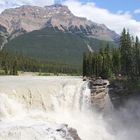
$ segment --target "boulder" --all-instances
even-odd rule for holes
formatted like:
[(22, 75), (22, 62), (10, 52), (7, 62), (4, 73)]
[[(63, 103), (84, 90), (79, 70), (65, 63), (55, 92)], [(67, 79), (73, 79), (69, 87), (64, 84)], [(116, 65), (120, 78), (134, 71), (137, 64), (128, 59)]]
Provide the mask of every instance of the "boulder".
[(63, 124), (59, 126), (56, 130), (56, 131), (60, 133), (61, 136), (67, 140), (81, 140), (77, 133), (77, 130), (73, 128), (69, 127), (68, 126), (67, 124)]
[[(77, 133), (76, 129), (72, 128), (68, 128), (68, 131), (69, 133), (73, 139), (74, 140), (81, 140)], [(67, 140), (68, 140), (68, 139), (67, 138)]]

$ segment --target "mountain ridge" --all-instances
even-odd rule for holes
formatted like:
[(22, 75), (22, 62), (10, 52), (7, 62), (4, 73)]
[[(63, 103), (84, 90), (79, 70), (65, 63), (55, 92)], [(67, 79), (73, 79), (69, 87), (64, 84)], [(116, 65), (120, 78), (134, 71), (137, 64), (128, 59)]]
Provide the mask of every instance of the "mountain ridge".
[(22, 30), (28, 32), (29, 32), (42, 29), (46, 27), (56, 27), (60, 30), (65, 32), (65, 31), (74, 33), (79, 34), (77, 33), (82, 33), (86, 36), (102, 40), (113, 41), (115, 41), (118, 37), (118, 36), (115, 32), (108, 29), (105, 25), (96, 23), (86, 19), (87, 18), (78, 17), (72, 14), (70, 10), (69, 10), (67, 6), (59, 5), (46, 6), (44, 7), (24, 5), (24, 6), (4, 10), (0, 15), (0, 25), (6, 28), (7, 32), (11, 35), (12, 34), (16, 31), (18, 30)]
[(40, 59), (44, 61), (56, 62), (61, 63), (81, 65), (82, 63), (82, 57), (84, 52), (91, 51), (95, 51), (104, 46), (108, 43), (112, 46), (118, 41), (119, 35), (107, 28), (105, 25), (96, 23), (81, 17), (77, 17), (71, 13), (67, 6), (59, 5), (55, 5), (42, 7), (25, 5), (27, 6), (23, 6), (4, 10), (0, 15), (0, 40), (1, 38), (0, 45), (2, 49), (3, 47), (9, 51), (20, 54), (37, 59)]

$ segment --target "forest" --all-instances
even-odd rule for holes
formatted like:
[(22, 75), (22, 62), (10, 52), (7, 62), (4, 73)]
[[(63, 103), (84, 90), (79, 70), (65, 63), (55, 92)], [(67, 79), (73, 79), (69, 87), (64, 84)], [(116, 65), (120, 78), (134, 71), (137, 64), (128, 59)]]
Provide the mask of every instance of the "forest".
[(52, 73), (56, 75), (59, 75), (57, 74), (62, 73), (70, 75), (77, 75), (81, 74), (81, 70), (80, 68), (73, 65), (62, 64), (51, 62), (43, 61), (36, 59), (27, 57), (20, 54), (15, 54), (5, 50), (6, 49), (4, 49), (0, 51), (0, 74), (3, 75), (18, 75), (18, 71), (27, 72), (31, 72), (48, 73)]
[(91, 76), (95, 77), (110, 78), (122, 77), (128, 79), (139, 79), (140, 77), (140, 44), (139, 40), (137, 36), (135, 38), (124, 28), (121, 34), (119, 43), (119, 47), (116, 48), (112, 47), (110, 47), (107, 43), (106, 47), (102, 48), (97, 52), (92, 52), (94, 53), (88, 52), (90, 53), (84, 53), (83, 58), (83, 76), (87, 76), (91, 77)]
[[(138, 37), (134, 37), (124, 28), (121, 34), (119, 42), (119, 47), (113, 47), (108, 44), (104, 47), (99, 47), (101, 48), (97, 51), (93, 52), (85, 52), (83, 55), (83, 76), (93, 77), (112, 78), (119, 77), (117, 76), (123, 77), (127, 79), (140, 79), (140, 43)], [(3, 48), (0, 52), (0, 74), (7, 75), (18, 75), (18, 71), (29, 72), (51, 73), (55, 74), (56, 75), (60, 73), (62, 73), (72, 75), (81, 75), (82, 71), (81, 67), (76, 65), (64, 64), (46, 61), (28, 57), (20, 54), (10, 52)]]

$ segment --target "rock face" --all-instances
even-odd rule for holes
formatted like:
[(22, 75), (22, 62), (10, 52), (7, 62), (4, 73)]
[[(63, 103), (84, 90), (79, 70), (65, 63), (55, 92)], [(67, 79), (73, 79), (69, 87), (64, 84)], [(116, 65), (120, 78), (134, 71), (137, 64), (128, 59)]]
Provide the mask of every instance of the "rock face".
[(107, 92), (108, 94), (108, 90), (107, 86), (109, 85), (109, 81), (100, 79), (96, 79), (98, 80), (91, 80), (90, 82), (91, 96), (91, 102), (94, 107), (99, 111), (103, 110), (105, 106), (105, 103), (106, 99), (105, 101), (106, 97)]
[(109, 98), (109, 100), (115, 109), (119, 109), (128, 105), (130, 103), (128, 102), (139, 101), (140, 99), (140, 89), (132, 86), (131, 83), (127, 83), (123, 81), (119, 80), (115, 80), (110, 82), (107, 80), (103, 80), (100, 78), (98, 79), (90, 79), (89, 83), (91, 91), (91, 102), (93, 106), (97, 111), (101, 111), (105, 109), (106, 107), (106, 103), (108, 103), (108, 99), (106, 98)]
[(67, 140), (71, 140), (69, 139), (76, 140), (81, 140), (77, 133), (77, 130), (73, 128), (67, 126), (69, 125), (65, 124), (63, 125), (55, 131), (59, 132), (61, 135), (61, 136)]
[[(74, 140), (81, 140), (77, 133), (76, 129), (70, 128), (68, 128), (68, 131), (70, 135), (73, 139)], [(69, 140), (68, 138), (67, 140)]]
[(30, 32), (35, 30), (39, 30), (46, 27), (52, 27), (56, 28), (65, 32), (69, 32), (79, 34), (81, 33), (89, 37), (91, 37), (103, 40), (113, 41), (117, 40), (119, 36), (113, 31), (109, 30), (105, 25), (98, 24), (88, 20), (86, 18), (82, 18), (74, 16), (68, 8), (68, 7), (60, 5), (53, 5), (51, 6), (42, 7), (32, 6), (20, 6), (22, 7), (8, 9), (2, 12), (0, 16), (0, 25), (5, 28), (9, 34), (15, 36), (14, 34), (19, 35), (24, 31), (26, 32)]

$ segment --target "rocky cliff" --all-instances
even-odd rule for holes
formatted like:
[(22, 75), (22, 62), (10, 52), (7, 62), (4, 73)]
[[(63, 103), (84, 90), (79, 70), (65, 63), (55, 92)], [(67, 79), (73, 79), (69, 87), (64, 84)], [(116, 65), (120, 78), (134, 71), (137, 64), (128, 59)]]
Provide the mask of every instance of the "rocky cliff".
[(25, 5), (27, 6), (23, 6), (15, 8), (7, 9), (0, 14), (0, 46), (1, 48), (5, 47), (9, 52), (21, 54), (28, 57), (32, 57), (32, 58), (50, 62), (67, 64), (74, 65), (82, 65), (82, 61), (83, 53), (86, 52), (99, 50), (102, 47), (106, 46), (108, 43), (111, 47), (117, 45), (116, 41), (118, 40), (119, 36), (115, 32), (110, 30), (104, 25), (100, 24), (90, 21), (85, 18), (78, 17), (72, 14), (68, 7), (60, 5), (55, 5), (42, 7), (34, 6), (29, 6)]
[(118, 38), (118, 35), (113, 31), (109, 29), (104, 25), (98, 24), (88, 20), (86, 18), (82, 18), (74, 16), (68, 8), (68, 7), (60, 5), (54, 5), (50, 6), (43, 7), (31, 6), (20, 6), (22, 7), (8, 9), (2, 12), (0, 16), (0, 25), (4, 27), (10, 35), (14, 35), (16, 32), (16, 35), (20, 35), (22, 31), (30, 32), (35, 30), (39, 30), (46, 27), (55, 27), (64, 32), (69, 32), (79, 34), (81, 33), (89, 37), (91, 37), (103, 40), (114, 41)]
[(109, 82), (108, 80), (98, 79), (92, 79), (89, 81), (91, 92), (91, 102), (93, 106), (96, 110), (101, 111), (105, 108), (106, 102), (106, 96), (108, 93), (108, 88)]
[(140, 99), (140, 89), (137, 84), (139, 83), (135, 82), (128, 82), (120, 80), (114, 80), (110, 82), (108, 80), (98, 79), (91, 79), (89, 82), (90, 87), (91, 91), (91, 102), (93, 106), (96, 110), (101, 111), (105, 109), (106, 105), (107, 101), (108, 103), (107, 96), (111, 102), (111, 103), (115, 109), (119, 109), (119, 108), (127, 106), (130, 101), (136, 101)]

